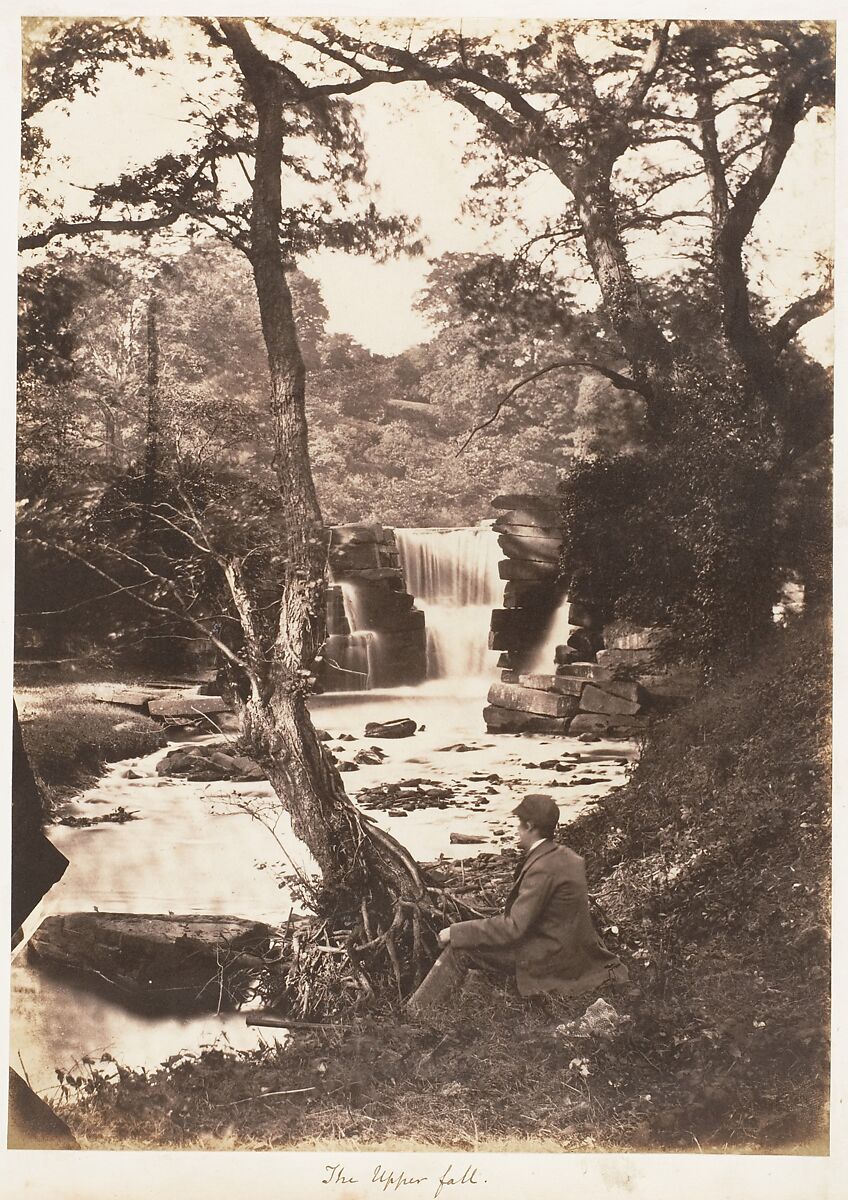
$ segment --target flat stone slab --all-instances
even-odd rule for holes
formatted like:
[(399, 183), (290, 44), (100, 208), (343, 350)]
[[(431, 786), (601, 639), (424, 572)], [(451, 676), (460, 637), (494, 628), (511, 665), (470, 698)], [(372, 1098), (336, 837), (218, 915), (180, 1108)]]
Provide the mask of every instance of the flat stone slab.
[(624, 697), (612, 694), (591, 683), (586, 683), (579, 701), (580, 710), (584, 712), (631, 716), (636, 715), (641, 711), (641, 705)]
[(568, 733), (571, 717), (549, 717), (518, 710), (505, 708), (489, 704), (483, 710), (483, 717), (489, 732), (520, 733), (544, 733), (564, 735)]
[(572, 716), (577, 710), (577, 697), (544, 691), (507, 683), (496, 683), (491, 685), (487, 698), (489, 704), (504, 708), (558, 718)]
[(91, 695), (94, 701), (142, 710), (146, 709), (149, 701), (154, 701), (158, 698), (168, 695), (169, 691), (163, 685), (162, 689), (157, 688), (142, 690), (116, 687), (99, 689)]
[(516, 682), (522, 686), (534, 689), (554, 692), (563, 695), (579, 696), (586, 684), (586, 680), (579, 677), (571, 677), (552, 674), (520, 674)]
[[(609, 682), (614, 681), (615, 677), (609, 669), (590, 662), (565, 662), (558, 666), (556, 672), (557, 677), (572, 678), (597, 682)], [(559, 651), (572, 649), (568, 647), (557, 647), (557, 661), (559, 661)]]
[(230, 705), (221, 697), (192, 694), (149, 701), (148, 710), (151, 715), (160, 717), (210, 715), (230, 710)]
[(519, 535), (514, 533), (501, 533), (498, 537), (499, 544), (508, 558), (527, 559), (535, 559), (554, 563), (558, 562), (561, 546), (561, 538), (554, 537)]
[(280, 937), (279, 931), (258, 922), (237, 917), (192, 914), (178, 915), (79, 912), (46, 917), (30, 940), (29, 953), (52, 965), (94, 976), (132, 999), (173, 1010), (232, 1008), (240, 1003)]
[(535, 518), (530, 513), (513, 510), (496, 519), (492, 527), (495, 532), (515, 535), (519, 537), (537, 537), (552, 538), (561, 544), (561, 533), (555, 523), (543, 521), (541, 517)]

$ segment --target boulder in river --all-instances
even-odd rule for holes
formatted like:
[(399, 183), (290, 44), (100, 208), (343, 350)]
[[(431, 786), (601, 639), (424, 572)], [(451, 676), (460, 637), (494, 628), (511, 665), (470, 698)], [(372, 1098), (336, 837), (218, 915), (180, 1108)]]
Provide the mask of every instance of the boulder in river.
[(360, 749), (355, 755), (353, 760), (356, 764), (363, 765), (380, 765), (386, 756), (379, 748)]
[(417, 731), (417, 725), (415, 721), (409, 718), (400, 718), (384, 722), (369, 722), (365, 728), (365, 736), (379, 738), (402, 738), (411, 736)]
[(561, 718), (571, 716), (577, 711), (578, 701), (576, 697), (512, 684), (496, 683), (491, 685), (488, 695), (488, 704), (497, 706), (550, 717)]
[(267, 776), (263, 769), (249, 757), (231, 752), (228, 742), (208, 745), (181, 746), (169, 752), (157, 763), (156, 770), (158, 775), (183, 778), (192, 781), (219, 781), (240, 782), (265, 780)]

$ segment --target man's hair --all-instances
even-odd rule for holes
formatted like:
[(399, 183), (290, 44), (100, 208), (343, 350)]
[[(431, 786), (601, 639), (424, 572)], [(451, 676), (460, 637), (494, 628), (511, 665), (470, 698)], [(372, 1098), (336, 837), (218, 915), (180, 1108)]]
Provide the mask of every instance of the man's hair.
[(553, 838), (557, 827), (556, 823), (546, 823), (529, 821), (520, 817), (518, 823), (526, 829), (535, 829), (539, 836), (546, 839)]

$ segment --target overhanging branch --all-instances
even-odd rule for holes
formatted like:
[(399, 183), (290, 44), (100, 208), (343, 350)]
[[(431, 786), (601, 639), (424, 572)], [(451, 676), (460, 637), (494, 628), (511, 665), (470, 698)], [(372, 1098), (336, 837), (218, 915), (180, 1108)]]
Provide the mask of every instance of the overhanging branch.
[(456, 453), (458, 455), (464, 451), (476, 434), (493, 424), (505, 406), (519, 390), (552, 371), (572, 367), (585, 367), (597, 372), (606, 378), (619, 390), (633, 391), (647, 399), (651, 398), (649, 392), (634, 380), (608, 367), (590, 360), (571, 359), (558, 361), (549, 364), (514, 384), (498, 403), (490, 416), (471, 431)]
[(129, 218), (103, 219), (99, 218), (83, 219), (76, 221), (57, 221), (47, 229), (39, 233), (22, 236), (18, 242), (18, 251), (41, 248), (59, 236), (74, 236), (98, 232), (120, 232), (143, 233), (158, 230), (173, 224), (185, 214), (181, 211), (175, 211), (158, 217), (133, 219)]
[[(249, 666), (224, 643), (208, 630), (198, 619), (191, 615), (183, 603), (177, 609), (153, 602), (135, 592), (132, 596), (140, 605), (156, 613), (184, 619), (215, 646), (226, 658), (239, 667), (249, 672)], [(64, 545), (35, 536), (31, 535), (20, 538), (21, 543), (35, 545), (50, 551), (59, 553), (79, 563), (113, 586), (116, 592), (129, 592), (131, 587), (123, 584), (113, 576), (99, 567), (84, 555)], [(165, 577), (151, 571), (141, 563), (136, 563), (145, 570), (147, 577), (142, 583), (146, 585), (152, 582), (157, 582), (165, 585), (171, 594), (178, 597), (178, 593), (172, 582)], [(130, 557), (110, 547), (112, 553), (135, 562)], [(141, 585), (130, 585), (134, 588)]]
[(804, 325), (826, 313), (833, 306), (833, 292), (831, 284), (826, 283), (814, 294), (796, 300), (781, 316), (769, 331), (769, 337), (776, 354), (782, 353)]

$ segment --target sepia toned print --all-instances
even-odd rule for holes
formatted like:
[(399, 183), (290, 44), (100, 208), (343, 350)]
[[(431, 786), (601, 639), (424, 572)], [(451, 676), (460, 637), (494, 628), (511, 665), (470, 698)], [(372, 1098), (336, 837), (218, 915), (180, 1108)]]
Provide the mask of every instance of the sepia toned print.
[(517, 1156), (656, 1155), (827, 1156), (830, 1073), (830, 697), (834, 26), (822, 21), (155, 16), (24, 18), (18, 309), (10, 1149), (315, 1153), (299, 1195), (495, 1196)]

